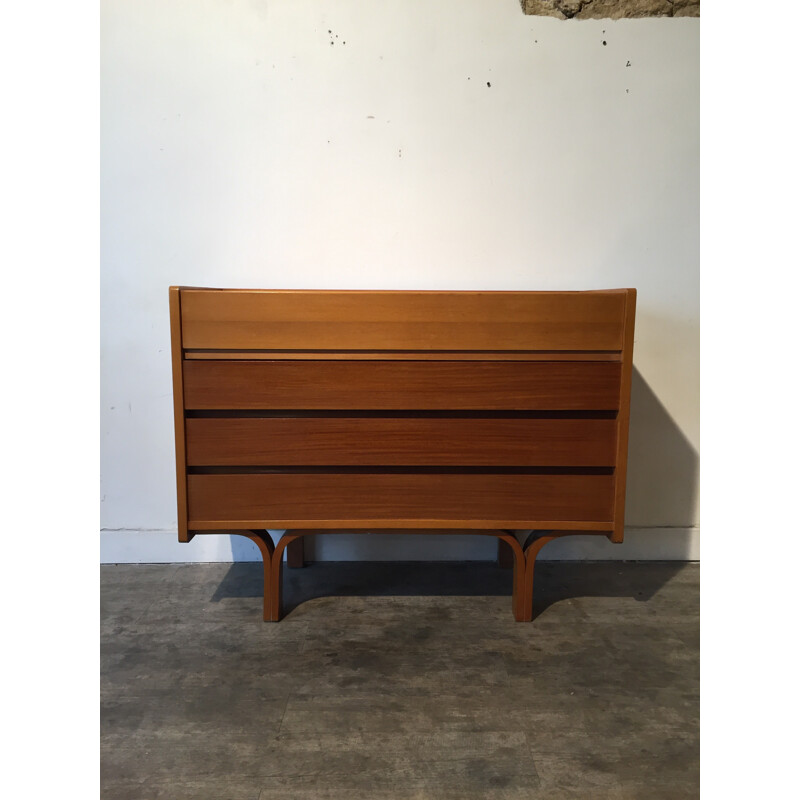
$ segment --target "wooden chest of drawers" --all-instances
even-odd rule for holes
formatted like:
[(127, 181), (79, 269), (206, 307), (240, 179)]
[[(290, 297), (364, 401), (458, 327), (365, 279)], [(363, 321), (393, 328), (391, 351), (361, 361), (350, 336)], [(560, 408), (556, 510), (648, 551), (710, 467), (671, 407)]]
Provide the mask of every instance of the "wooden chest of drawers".
[[(264, 619), (280, 619), (282, 556), (287, 545), (295, 561), (304, 535), (320, 531), (472, 532), (496, 536), (513, 555), (513, 610), (518, 621), (531, 619), (534, 561), (542, 546), (557, 536), (586, 532), (622, 542), (635, 301), (635, 289), (561, 292), (274, 291), (170, 287), (175, 414), (179, 539), (185, 543), (198, 533), (239, 533), (256, 541), (264, 559)], [(266, 529), (287, 529), (276, 547)], [(533, 530), (523, 543), (511, 531)]]

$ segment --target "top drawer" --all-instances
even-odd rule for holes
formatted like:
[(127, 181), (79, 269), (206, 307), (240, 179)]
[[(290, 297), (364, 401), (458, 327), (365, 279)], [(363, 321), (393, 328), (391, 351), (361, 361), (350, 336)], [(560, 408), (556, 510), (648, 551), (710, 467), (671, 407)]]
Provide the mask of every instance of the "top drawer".
[(479, 361), (461, 362), (435, 361), (238, 361), (186, 360), (183, 366), (185, 408), (201, 410), (224, 409), (294, 409), (317, 410), (369, 409), (384, 410), (615, 410), (619, 409), (621, 368), (620, 362), (560, 362), (556, 361), (506, 362)]
[(624, 290), (575, 292), (298, 291), (213, 290), (185, 288), (181, 290), (182, 347), (189, 349), (278, 350), (341, 350), (503, 351), (534, 350), (621, 351), (623, 343), (623, 327), (628, 292)]

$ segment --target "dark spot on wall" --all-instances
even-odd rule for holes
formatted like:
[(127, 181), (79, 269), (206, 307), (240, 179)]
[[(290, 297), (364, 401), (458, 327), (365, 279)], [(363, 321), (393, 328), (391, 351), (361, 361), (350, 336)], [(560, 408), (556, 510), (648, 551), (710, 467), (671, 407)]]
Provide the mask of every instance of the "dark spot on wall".
[(626, 67), (630, 67), (631, 65), (631, 61), (629, 60), (628, 62), (627, 60)]
[(487, 87), (491, 87), (491, 83), (487, 81)]
[(605, 40), (602, 43), (604, 47), (605, 45), (606, 47), (607, 43)]

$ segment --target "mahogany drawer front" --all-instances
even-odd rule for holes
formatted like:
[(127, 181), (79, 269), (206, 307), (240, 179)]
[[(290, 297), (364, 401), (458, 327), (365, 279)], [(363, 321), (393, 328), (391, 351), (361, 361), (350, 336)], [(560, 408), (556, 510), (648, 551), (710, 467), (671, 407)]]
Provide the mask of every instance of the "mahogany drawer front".
[(234, 522), (263, 523), (263, 527), (297, 526), (296, 521), (360, 520), (396, 522), (400, 520), (534, 520), (607, 521), (612, 519), (614, 476), (608, 471), (600, 474), (452, 473), (329, 473), (325, 472), (228, 474), (188, 474), (188, 501), (189, 525), (205, 523), (205, 527), (225, 527)]
[(322, 465), (372, 466), (563, 466), (590, 467), (613, 466), (616, 447), (616, 420), (612, 418), (591, 418), (393, 417), (314, 416), (310, 417), (188, 418), (186, 422), (187, 465), (192, 466), (314, 466)]
[(273, 409), (484, 410), (617, 410), (620, 404), (621, 364), (617, 362), (535, 361), (528, 362), (394, 361), (239, 361), (185, 360), (183, 364), (183, 393), (185, 409)]

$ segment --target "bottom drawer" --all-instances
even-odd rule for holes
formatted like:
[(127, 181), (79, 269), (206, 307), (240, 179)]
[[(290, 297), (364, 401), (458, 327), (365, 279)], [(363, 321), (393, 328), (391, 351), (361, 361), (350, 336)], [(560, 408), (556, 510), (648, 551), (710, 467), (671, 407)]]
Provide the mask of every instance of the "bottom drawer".
[(324, 522), (355, 524), (359, 519), (377, 527), (382, 522), (399, 527), (414, 521), (473, 522), (472, 527), (537, 527), (524, 521), (583, 521), (606, 522), (612, 519), (614, 477), (609, 470), (584, 473), (396, 473), (355, 472), (339, 473), (312, 472), (229, 474), (192, 474), (188, 476), (189, 528), (201, 529), (233, 527), (235, 522), (243, 526), (272, 528), (325, 526)]

